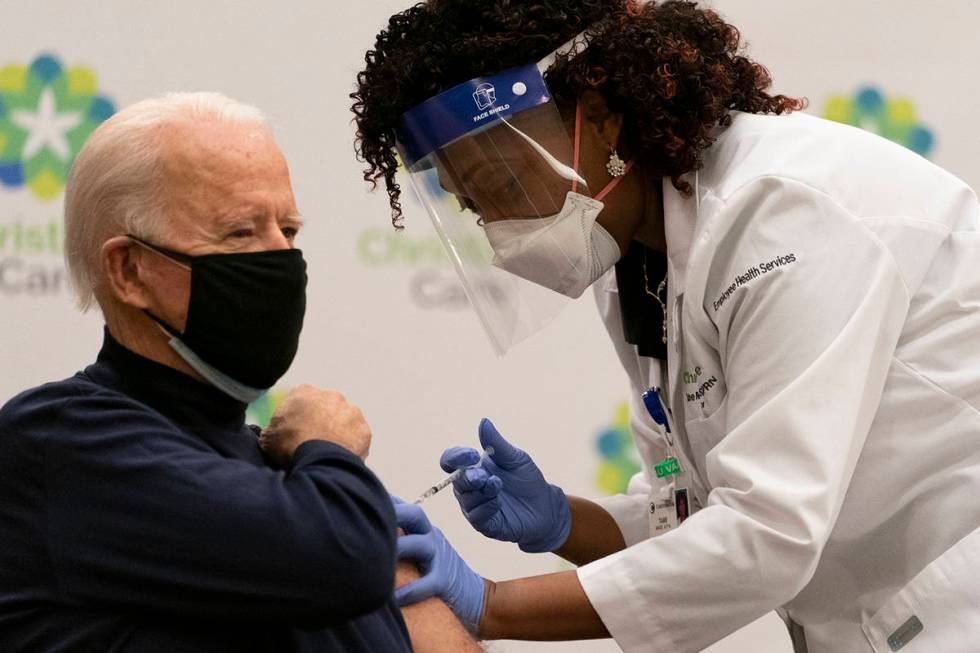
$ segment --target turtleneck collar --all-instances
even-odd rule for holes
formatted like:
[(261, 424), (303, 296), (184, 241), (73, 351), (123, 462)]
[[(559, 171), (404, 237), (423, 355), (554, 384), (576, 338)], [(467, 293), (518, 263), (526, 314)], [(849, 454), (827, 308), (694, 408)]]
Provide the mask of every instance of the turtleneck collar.
[(83, 374), (100, 385), (117, 390), (147, 405), (186, 429), (199, 434), (244, 427), (247, 404), (231, 397), (214, 387), (197, 380), (183, 372), (143, 357), (124, 347), (105, 329), (103, 346), (95, 363), (84, 370)]

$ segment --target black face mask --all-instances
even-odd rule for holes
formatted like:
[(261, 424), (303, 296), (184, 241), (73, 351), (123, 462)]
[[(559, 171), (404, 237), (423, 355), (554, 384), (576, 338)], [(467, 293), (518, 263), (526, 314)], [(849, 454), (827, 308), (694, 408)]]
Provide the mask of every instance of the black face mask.
[[(271, 388), (289, 368), (296, 354), (306, 308), (306, 263), (299, 249), (289, 249), (257, 252), (192, 256), (163, 248), (130, 235), (131, 239), (191, 270), (191, 287), (185, 330), (180, 332), (146, 310), (146, 313), (208, 365), (241, 384), (263, 390)], [(197, 365), (175, 347), (196, 370)]]

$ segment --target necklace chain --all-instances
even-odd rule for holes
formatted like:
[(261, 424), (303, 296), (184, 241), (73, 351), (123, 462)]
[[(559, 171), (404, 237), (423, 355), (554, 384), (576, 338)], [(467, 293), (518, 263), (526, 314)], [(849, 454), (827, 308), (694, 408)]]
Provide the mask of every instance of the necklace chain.
[(644, 250), (643, 266), (644, 282), (644, 287), (646, 294), (654, 298), (661, 307), (663, 316), (662, 330), (662, 342), (666, 345), (668, 341), (667, 332), (667, 309), (665, 299), (661, 299), (661, 294), (665, 291), (667, 279), (667, 273), (657, 286), (656, 292), (651, 291), (649, 281), (647, 270), (647, 256)]

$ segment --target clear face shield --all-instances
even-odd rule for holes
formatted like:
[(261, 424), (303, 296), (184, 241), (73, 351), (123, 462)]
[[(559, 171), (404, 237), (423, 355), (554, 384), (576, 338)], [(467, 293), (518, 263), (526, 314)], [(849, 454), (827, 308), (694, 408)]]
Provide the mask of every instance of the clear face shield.
[(585, 181), (578, 173), (578, 120), (573, 139), (542, 76), (559, 55), (580, 53), (588, 44), (580, 35), (538, 63), (471, 80), (448, 90), (405, 113), (400, 120), (397, 145), (412, 184), (456, 267), (469, 299), (499, 355), (549, 323), (566, 304), (619, 259), (619, 248), (609, 234), (594, 222), (603, 204), (591, 197)]

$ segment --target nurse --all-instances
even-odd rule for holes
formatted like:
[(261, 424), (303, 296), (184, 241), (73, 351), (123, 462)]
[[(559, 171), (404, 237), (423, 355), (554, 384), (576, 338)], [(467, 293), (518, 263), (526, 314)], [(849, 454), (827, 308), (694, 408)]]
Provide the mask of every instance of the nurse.
[[(688, 2), (641, 3), (634, 0), (559, 0), (544, 2), (430, 0), (394, 16), (371, 50), (354, 95), (359, 153), (367, 163), (366, 180), (386, 184), (396, 226), (402, 218), (397, 172), (400, 161), (437, 227), (492, 344), (501, 353), (548, 322), (563, 303), (591, 288), (630, 382), (632, 431), (645, 464), (626, 494), (595, 502), (568, 496), (486, 419), (479, 427), (480, 444), (495, 450), (481, 468), (466, 471), (453, 488), (467, 519), (482, 533), (532, 552), (553, 551), (579, 566), (575, 571), (494, 583), (473, 573), (417, 507), (400, 505), (402, 556), (417, 559), (426, 575), (399, 595), (406, 602), (437, 593), (484, 639), (572, 639), (612, 636), (625, 651), (698, 651), (775, 608), (786, 621), (798, 652), (975, 651), (980, 633), (980, 210), (970, 187), (917, 155), (866, 132), (799, 114), (803, 101), (770, 93), (767, 70), (740, 53), (739, 32), (712, 11)], [(474, 464), (477, 449), (454, 448), (441, 457), (446, 471)]]

